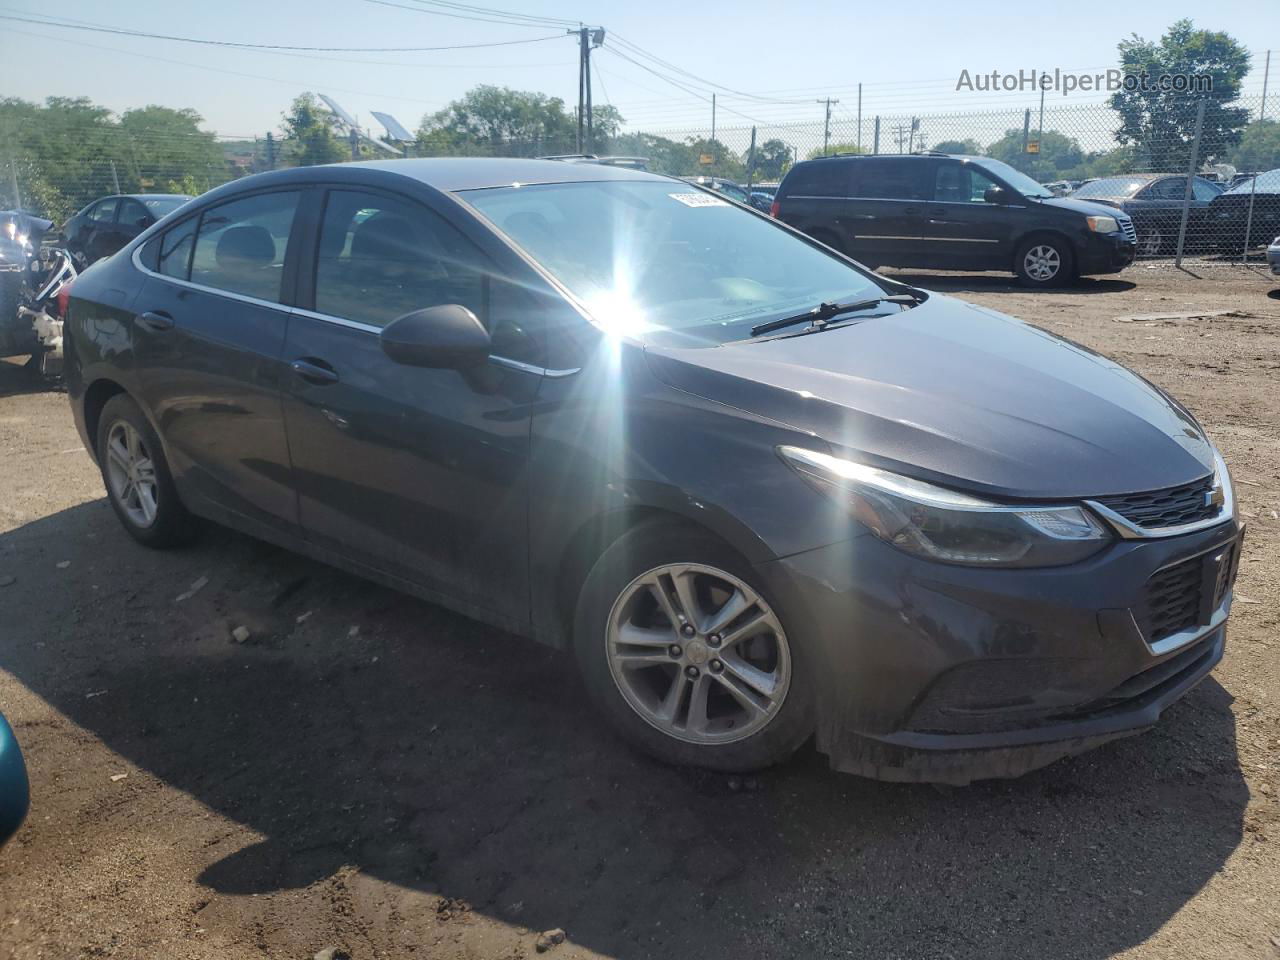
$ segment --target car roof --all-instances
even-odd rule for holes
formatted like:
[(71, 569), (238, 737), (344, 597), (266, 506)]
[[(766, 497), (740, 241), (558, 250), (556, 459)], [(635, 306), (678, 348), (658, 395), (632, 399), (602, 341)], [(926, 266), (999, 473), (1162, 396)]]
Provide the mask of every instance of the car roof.
[[(136, 194), (123, 194), (111, 195), (120, 198), (135, 199), (141, 201), (149, 199), (191, 199), (191, 195), (168, 193), (140, 193)], [(109, 199), (112, 197), (105, 197), (104, 199)]]
[(626, 180), (666, 180), (670, 179), (630, 167), (591, 163), (568, 163), (556, 160), (505, 158), (452, 157), (448, 158), (414, 158), (383, 160), (334, 165), (348, 170), (363, 168), (383, 171), (414, 179), (439, 190), (450, 192), (525, 184)]

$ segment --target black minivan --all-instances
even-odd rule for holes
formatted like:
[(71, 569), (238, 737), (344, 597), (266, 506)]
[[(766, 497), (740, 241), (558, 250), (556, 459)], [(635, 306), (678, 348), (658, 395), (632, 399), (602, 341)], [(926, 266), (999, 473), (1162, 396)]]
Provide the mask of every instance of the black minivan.
[(1131, 218), (1114, 208), (1055, 196), (1049, 190), (1007, 164), (992, 158), (923, 153), (891, 156), (835, 155), (794, 165), (780, 185), (771, 214), (866, 265), (972, 270), (1013, 270), (1025, 284), (1035, 287), (1056, 286), (1083, 275), (1114, 273), (1131, 264), (1136, 254), (1136, 235)]

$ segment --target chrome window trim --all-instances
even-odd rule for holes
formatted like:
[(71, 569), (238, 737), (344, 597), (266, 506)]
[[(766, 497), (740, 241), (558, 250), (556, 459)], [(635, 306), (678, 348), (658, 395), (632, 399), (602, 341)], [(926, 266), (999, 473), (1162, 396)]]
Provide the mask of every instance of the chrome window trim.
[[(132, 262), (136, 268), (146, 275), (175, 285), (194, 290), (228, 298), (253, 305), (266, 307), (290, 312), (293, 308), (278, 301), (269, 301), (227, 290), (196, 283), (162, 274), (152, 270), (142, 264), (140, 257), (141, 250), (145, 243), (140, 243), (134, 249), (131, 255)], [(153, 238), (148, 238), (148, 243)]]
[(1024, 204), (991, 204), (984, 201), (952, 201), (920, 200), (908, 198), (894, 198), (851, 196), (825, 196), (789, 194), (784, 199), (859, 201), (868, 202), (879, 202), (971, 207), (982, 207), (988, 209), (1026, 209)]
[[(281, 310), (291, 315), (297, 315), (376, 335), (380, 334), (382, 328), (375, 325), (252, 297), (175, 278), (151, 270), (141, 263), (140, 254), (143, 244), (138, 244), (131, 256), (134, 266), (145, 275), (179, 286), (255, 305)], [(544, 368), (498, 355), (490, 355), (489, 360), (504, 367), (553, 379), (565, 378), (580, 373), (581, 367), (561, 369)]]

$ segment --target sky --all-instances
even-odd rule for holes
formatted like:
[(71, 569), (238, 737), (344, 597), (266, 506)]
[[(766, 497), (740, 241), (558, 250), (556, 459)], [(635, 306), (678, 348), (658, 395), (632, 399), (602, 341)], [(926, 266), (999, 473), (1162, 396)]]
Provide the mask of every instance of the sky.
[[(1280, 116), (1280, 2), (1222, 0), (1214, 4), (1142, 0), (1049, 7), (1045, 16), (992, 0), (914, 4), (740, 0), (733, 4), (597, 0), (467, 0), (471, 4), (531, 17), (576, 21), (606, 28), (604, 47), (594, 53), (594, 102), (615, 104), (631, 129), (677, 132), (709, 127), (715, 91), (719, 129), (823, 119), (827, 96), (837, 125), (853, 122), (861, 83), (863, 116), (1036, 108), (1038, 94), (956, 92), (959, 74), (1048, 69), (1091, 73), (1116, 64), (1116, 43), (1134, 33), (1153, 40), (1184, 15), (1208, 29), (1227, 30), (1254, 53), (1255, 67), (1244, 88), (1256, 98), (1262, 91), (1264, 51), (1273, 48), (1268, 115)], [(151, 104), (193, 108), (205, 118), (205, 127), (227, 137), (251, 137), (276, 128), (291, 98), (304, 90), (327, 93), (378, 133), (371, 110), (390, 112), (409, 128), (479, 83), (497, 84), (560, 96), (572, 107), (577, 97), (577, 43), (559, 26), (483, 22), (456, 6), (429, 6), (420, 0), (229, 0), (196, 3), (167, 0), (62, 0), (56, 5), (0, 0), (0, 14), (213, 40), (294, 46), (391, 48), (503, 43), (499, 46), (420, 52), (280, 52), (238, 49), (91, 32), (0, 19), (0, 61), (9, 64), (0, 94), (38, 100), (51, 96), (85, 96), (116, 111)], [(1049, 109), (1101, 102), (1105, 94), (1050, 95)], [(934, 140), (952, 133), (938, 120)]]

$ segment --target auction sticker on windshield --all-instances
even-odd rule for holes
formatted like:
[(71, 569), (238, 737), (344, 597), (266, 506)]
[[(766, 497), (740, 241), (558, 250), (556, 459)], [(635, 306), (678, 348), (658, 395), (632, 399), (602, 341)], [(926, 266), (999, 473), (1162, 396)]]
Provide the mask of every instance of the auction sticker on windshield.
[(668, 196), (690, 207), (730, 206), (728, 202), (719, 198), (703, 193), (691, 192), (689, 193), (673, 193)]

